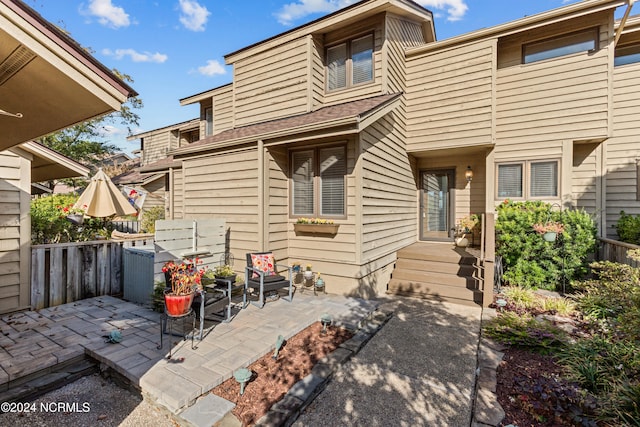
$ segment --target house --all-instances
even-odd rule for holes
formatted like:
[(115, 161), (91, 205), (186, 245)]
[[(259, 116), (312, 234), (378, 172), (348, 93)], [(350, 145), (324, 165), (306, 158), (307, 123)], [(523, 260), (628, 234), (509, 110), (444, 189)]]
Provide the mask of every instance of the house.
[(118, 78), (71, 39), (20, 0), (0, 0), (0, 197), (0, 313), (30, 308), (30, 251), (31, 231), (29, 213), (31, 183), (50, 179), (86, 174), (85, 168), (57, 153), (30, 141), (85, 120), (118, 110), (127, 97), (136, 95), (135, 91)]
[[(224, 218), (228, 227), (230, 252), (241, 261), (245, 252), (271, 250), (284, 262), (303, 261), (322, 273), (330, 292), (368, 296), (385, 292), (399, 250), (418, 241), (451, 241), (456, 220), (470, 213), (493, 213), (501, 200), (543, 200), (565, 208), (584, 208), (596, 217), (601, 235), (611, 235), (620, 209), (640, 214), (638, 183), (639, 131), (634, 122), (640, 103), (637, 81), (640, 71), (640, 19), (629, 17), (633, 1), (588, 0), (437, 42), (431, 12), (409, 0), (366, 0), (224, 56), (227, 64), (233, 66), (233, 83), (182, 99), (181, 105), (200, 104), (199, 141), (173, 147), (152, 169), (167, 175), (168, 208), (174, 218)], [(305, 231), (295, 223), (301, 216), (331, 220), (338, 226), (319, 234)], [(617, 22), (614, 13), (619, 7), (625, 18)]]

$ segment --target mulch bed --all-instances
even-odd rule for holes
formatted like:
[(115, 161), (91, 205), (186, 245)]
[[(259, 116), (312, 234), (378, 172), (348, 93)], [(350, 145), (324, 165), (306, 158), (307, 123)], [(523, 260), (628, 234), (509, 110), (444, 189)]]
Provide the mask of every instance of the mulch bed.
[(253, 373), (252, 379), (246, 384), (244, 394), (240, 396), (240, 385), (233, 377), (213, 389), (212, 393), (236, 404), (233, 413), (245, 426), (254, 425), (263, 415), (267, 413), (271, 406), (282, 398), (292, 386), (310, 373), (314, 365), (322, 358), (336, 349), (339, 345), (353, 336), (351, 332), (341, 328), (329, 327), (326, 334), (321, 334), (322, 327), (320, 322), (316, 322), (285, 342), (278, 355), (277, 361), (272, 359), (273, 352), (266, 354), (248, 367)]

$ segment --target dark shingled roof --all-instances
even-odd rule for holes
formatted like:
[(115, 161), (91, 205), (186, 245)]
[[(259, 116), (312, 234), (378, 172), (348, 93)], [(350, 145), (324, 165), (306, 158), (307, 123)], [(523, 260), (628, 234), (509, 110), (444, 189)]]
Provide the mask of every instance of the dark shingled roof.
[[(205, 138), (182, 148), (189, 152), (195, 151), (199, 147), (209, 146), (217, 143), (221, 143), (253, 137), (257, 140), (262, 136), (278, 132), (285, 132), (290, 128), (292, 132), (301, 127), (320, 124), (326, 122), (330, 125), (332, 121), (351, 118), (361, 118), (368, 113), (381, 107), (399, 97), (402, 93), (395, 93), (372, 97), (330, 106), (324, 107), (312, 112), (227, 130)], [(183, 150), (177, 149), (176, 154)]]

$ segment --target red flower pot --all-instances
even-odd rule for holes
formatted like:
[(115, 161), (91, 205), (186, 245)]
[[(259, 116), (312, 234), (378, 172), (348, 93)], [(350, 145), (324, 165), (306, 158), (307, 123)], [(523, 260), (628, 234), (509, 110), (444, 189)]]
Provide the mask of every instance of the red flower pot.
[(166, 311), (170, 315), (175, 316), (179, 316), (187, 313), (191, 307), (194, 297), (194, 293), (186, 295), (174, 295), (169, 292), (164, 294)]

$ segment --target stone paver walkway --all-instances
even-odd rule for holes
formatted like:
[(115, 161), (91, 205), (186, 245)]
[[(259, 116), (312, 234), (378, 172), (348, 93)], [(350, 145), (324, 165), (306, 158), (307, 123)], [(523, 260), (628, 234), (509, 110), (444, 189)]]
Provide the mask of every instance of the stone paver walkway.
[[(199, 397), (232, 375), (233, 370), (246, 366), (274, 348), (278, 335), (289, 338), (317, 320), (323, 312), (332, 315), (337, 324), (353, 327), (369, 316), (375, 309), (377, 302), (332, 295), (315, 296), (298, 292), (291, 303), (283, 299), (268, 303), (262, 310), (252, 305), (240, 311), (230, 323), (216, 324), (192, 350), (191, 341), (165, 335), (164, 349), (158, 350), (160, 332), (159, 313), (113, 297), (99, 297), (33, 312), (18, 313), (1, 317), (0, 323), (0, 394), (10, 386), (18, 385), (32, 374), (83, 358), (85, 353), (120, 373), (141, 389), (142, 393), (177, 415)], [(104, 336), (117, 329), (122, 333), (123, 341), (117, 344), (106, 343)], [(171, 360), (164, 358), (173, 344), (173, 356)]]

